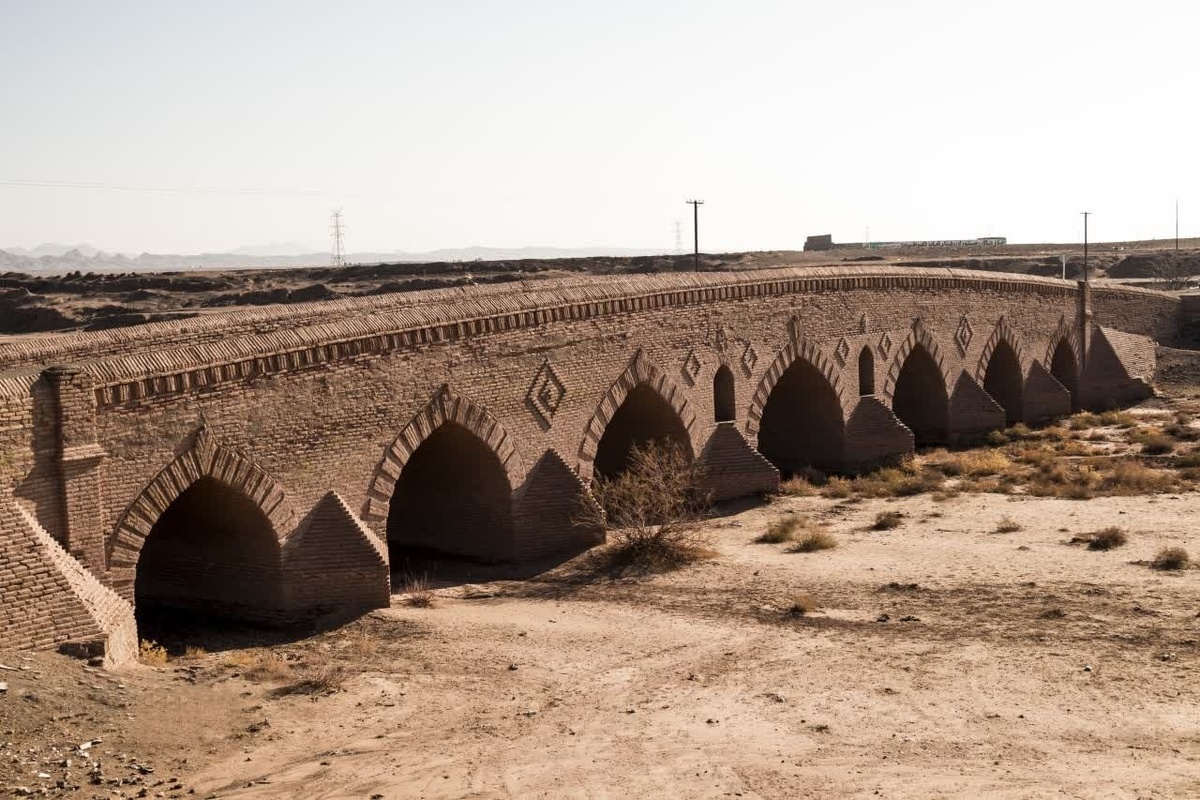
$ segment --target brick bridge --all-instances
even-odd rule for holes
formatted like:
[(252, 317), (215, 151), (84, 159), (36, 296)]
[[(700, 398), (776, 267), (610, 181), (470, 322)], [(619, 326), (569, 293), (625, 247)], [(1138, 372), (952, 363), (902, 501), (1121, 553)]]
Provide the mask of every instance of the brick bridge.
[(805, 465), (850, 471), (910, 453), (915, 445), (953, 441), (1018, 421), (1036, 422), (1084, 406), (1107, 406), (1145, 397), (1155, 364), (1155, 341), (1171, 337), (1181, 322), (1178, 298), (1143, 290), (969, 271), (841, 266), (732, 273), (580, 278), (453, 289), (228, 312), (109, 331), (11, 339), (0, 345), (0, 647), (38, 647), (71, 642), (107, 645), (110, 659), (126, 658), (136, 644), (135, 607), (183, 606), (255, 620), (285, 621), (388, 604), (390, 550), (432, 550), (489, 561), (529, 561), (581, 550), (602, 540), (603, 532), (572, 523), (593, 478), (620, 472), (632, 445), (651, 439), (673, 439), (707, 467), (708, 483), (718, 499), (772, 489), (783, 474)]

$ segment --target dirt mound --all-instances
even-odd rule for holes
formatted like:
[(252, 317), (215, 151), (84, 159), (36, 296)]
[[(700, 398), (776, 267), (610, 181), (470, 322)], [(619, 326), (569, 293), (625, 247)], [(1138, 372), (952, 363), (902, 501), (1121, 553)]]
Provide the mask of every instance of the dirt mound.
[(1200, 252), (1186, 251), (1178, 253), (1161, 251), (1152, 253), (1130, 254), (1108, 269), (1108, 276), (1114, 278), (1155, 278), (1166, 279), (1190, 276), (1200, 274)]

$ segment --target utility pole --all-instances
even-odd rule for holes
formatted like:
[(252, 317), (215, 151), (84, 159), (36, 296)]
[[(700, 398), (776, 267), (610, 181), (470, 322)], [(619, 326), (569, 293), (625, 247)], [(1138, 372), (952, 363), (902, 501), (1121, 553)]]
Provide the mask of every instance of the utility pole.
[(1088, 267), (1088, 219), (1092, 212), (1085, 211), (1081, 212), (1084, 220), (1084, 250), (1083, 273), (1083, 280), (1087, 283), (1089, 274)]
[(699, 267), (699, 261), (698, 256), (699, 252), (698, 241), (698, 206), (705, 202), (702, 200), (687, 200), (686, 203), (693, 205), (694, 229), (694, 269), (698, 271)]
[(331, 213), (330, 232), (332, 243), (332, 257), (331, 262), (333, 267), (345, 267), (344, 246), (344, 235), (343, 212), (340, 208)]

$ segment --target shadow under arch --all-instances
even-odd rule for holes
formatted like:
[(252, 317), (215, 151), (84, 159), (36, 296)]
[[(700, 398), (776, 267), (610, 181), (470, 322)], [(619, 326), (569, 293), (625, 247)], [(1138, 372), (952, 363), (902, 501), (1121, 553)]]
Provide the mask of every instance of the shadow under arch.
[(1019, 358), (1016, 352), (1007, 340), (1000, 340), (991, 353), (984, 371), (983, 388), (1004, 411), (1006, 424), (1011, 425), (1024, 420), (1024, 379)]
[(606, 392), (586, 428), (580, 450), (578, 474), (586, 483), (596, 476), (612, 476), (624, 470), (631, 448), (652, 441), (673, 442), (683, 448), (689, 460), (695, 456), (691, 433), (695, 426), (695, 418), (683, 392), (666, 373), (639, 350), (626, 368)]
[(365, 519), (384, 528), (394, 570), (397, 566), (396, 556), (451, 556), (488, 562), (507, 561), (516, 556), (512, 520), (512, 490), (524, 480), (524, 471), (507, 431), (486, 409), (444, 385), (424, 408), (411, 419), (385, 451), (369, 489)]
[(808, 466), (824, 469), (838, 469), (845, 463), (845, 427), (844, 414), (838, 393), (827, 376), (807, 358), (796, 356), (774, 383), (762, 409), (757, 432), (757, 450), (786, 476)]

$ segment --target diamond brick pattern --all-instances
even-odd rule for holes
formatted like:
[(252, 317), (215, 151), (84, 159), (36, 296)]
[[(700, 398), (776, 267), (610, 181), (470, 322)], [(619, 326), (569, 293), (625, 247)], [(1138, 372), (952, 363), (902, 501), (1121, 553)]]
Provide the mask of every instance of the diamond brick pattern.
[(884, 332), (879, 341), (878, 346), (878, 350), (881, 356), (885, 359), (889, 356), (894, 345), (893, 340), (887, 332)]
[(961, 353), (965, 355), (970, 345), (973, 335), (973, 330), (965, 314), (961, 319), (955, 334), (955, 341), (959, 348)]
[(550, 425), (566, 394), (566, 388), (564, 383), (547, 359), (538, 370), (527, 394), (527, 399), (530, 405), (546, 424)]
[(689, 383), (694, 384), (702, 368), (702, 363), (696, 354), (694, 349), (690, 349), (685, 357), (683, 365), (683, 373)]
[(742, 365), (748, 375), (752, 373), (758, 361), (758, 355), (752, 344), (747, 343), (741, 357)]
[(842, 337), (836, 346), (834, 351), (834, 355), (840, 366), (844, 366), (849, 354), (849, 345), (845, 337)]

